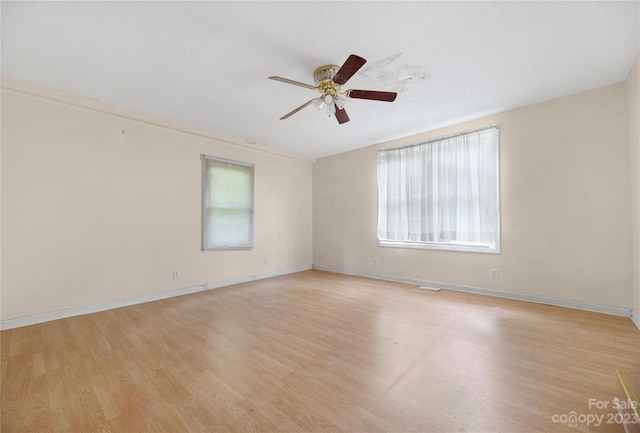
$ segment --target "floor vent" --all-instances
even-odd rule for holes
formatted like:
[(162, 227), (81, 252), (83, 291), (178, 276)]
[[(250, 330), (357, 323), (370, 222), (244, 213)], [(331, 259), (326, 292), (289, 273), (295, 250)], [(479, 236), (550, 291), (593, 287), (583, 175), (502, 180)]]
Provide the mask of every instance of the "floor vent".
[(435, 291), (439, 291), (442, 289), (438, 287), (420, 286), (419, 288), (421, 289)]

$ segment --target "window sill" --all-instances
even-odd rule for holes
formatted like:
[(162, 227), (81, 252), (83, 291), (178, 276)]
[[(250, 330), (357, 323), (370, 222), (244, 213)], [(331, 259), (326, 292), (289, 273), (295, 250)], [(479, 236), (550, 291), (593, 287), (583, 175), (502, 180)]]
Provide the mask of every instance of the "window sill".
[(415, 249), (423, 249), (447, 251), (472, 252), (479, 253), (500, 254), (500, 246), (494, 246), (487, 244), (482, 245), (478, 244), (452, 243), (421, 242), (403, 241), (398, 241), (382, 240), (378, 239), (378, 246), (385, 247)]

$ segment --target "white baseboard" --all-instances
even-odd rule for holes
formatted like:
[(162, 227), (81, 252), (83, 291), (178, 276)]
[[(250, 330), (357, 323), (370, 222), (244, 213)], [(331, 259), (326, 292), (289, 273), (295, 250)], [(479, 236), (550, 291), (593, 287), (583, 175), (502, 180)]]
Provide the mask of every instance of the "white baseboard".
[(87, 314), (159, 300), (233, 285), (268, 278), (314, 269), (348, 275), (405, 283), (434, 288), (439, 288), (511, 299), (557, 306), (626, 317), (630, 318), (640, 330), (640, 314), (632, 309), (544, 297), (533, 295), (516, 294), (487, 289), (449, 284), (423, 280), (411, 279), (315, 266), (302, 267), (210, 283), (202, 285), (180, 288), (167, 291), (95, 304), (12, 319), (0, 320), (0, 330), (10, 329), (55, 320)]
[(505, 292), (489, 289), (443, 283), (424, 280), (413, 279), (366, 273), (354, 271), (315, 266), (314, 269), (356, 276), (411, 284), (421, 286), (452, 290), (516, 300), (543, 304), (595, 312), (625, 317), (631, 317), (637, 325), (640, 323), (640, 317), (634, 312), (636, 319), (632, 317), (632, 309), (628, 308), (604, 305), (532, 295)]
[(0, 320), (0, 330), (10, 329), (55, 320), (103, 311), (123, 307), (199, 292), (272, 277), (295, 273), (312, 269), (311, 265), (297, 268), (243, 277), (234, 279), (175, 289), (167, 291), (133, 297), (84, 306), (33, 315), (25, 317), (4, 320)]
[(640, 328), (640, 312), (633, 310), (632, 311), (631, 318), (632, 320), (638, 328), (639, 330)]

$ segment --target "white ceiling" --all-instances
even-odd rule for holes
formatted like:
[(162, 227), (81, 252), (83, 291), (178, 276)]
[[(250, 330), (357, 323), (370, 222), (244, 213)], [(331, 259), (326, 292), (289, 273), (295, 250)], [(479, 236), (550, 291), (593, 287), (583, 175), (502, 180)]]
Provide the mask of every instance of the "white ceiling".
[[(306, 2), (236, 2), (19, 2), (1, 1), (1, 69), (3, 74), (248, 140), (302, 156), (317, 158), (377, 143), (496, 112), (625, 80), (640, 49), (640, 1), (476, 2)], [(285, 121), (278, 118), (319, 94), (315, 91), (266, 79), (274, 74), (313, 85), (313, 70), (327, 63), (342, 64), (352, 52), (366, 58), (369, 62), (343, 87), (400, 92), (394, 103), (350, 99), (345, 107), (352, 121), (342, 125), (310, 106)]]

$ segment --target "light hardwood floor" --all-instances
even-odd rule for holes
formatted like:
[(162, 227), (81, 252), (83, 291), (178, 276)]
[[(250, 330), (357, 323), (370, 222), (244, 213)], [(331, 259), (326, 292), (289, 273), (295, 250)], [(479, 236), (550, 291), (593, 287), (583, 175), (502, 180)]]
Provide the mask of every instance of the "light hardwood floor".
[[(545, 432), (623, 432), (612, 407), (612, 397), (622, 395), (615, 368), (640, 372), (640, 330), (627, 318), (450, 291), (431, 292), (409, 285), (315, 271), (310, 271), (124, 308), (2, 331), (1, 398), (2, 432), (50, 431), (55, 432), (127, 432), (150, 431), (175, 432)], [(598, 426), (586, 417), (603, 416)], [(573, 411), (578, 423), (564, 419)]]

